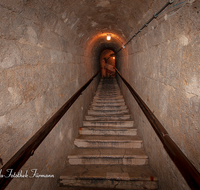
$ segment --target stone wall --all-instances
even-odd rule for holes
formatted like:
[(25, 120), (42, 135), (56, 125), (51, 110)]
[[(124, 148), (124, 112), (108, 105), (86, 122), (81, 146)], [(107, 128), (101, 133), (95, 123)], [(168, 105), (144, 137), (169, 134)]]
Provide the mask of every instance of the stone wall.
[[(121, 72), (134, 88), (157, 117), (164, 126), (173, 140), (200, 172), (200, 149), (199, 145), (200, 141), (200, 110), (200, 25), (200, 1), (188, 1), (170, 8), (165, 11), (144, 30), (128, 45), (129, 51), (128, 57), (123, 57), (128, 60), (127, 64), (119, 65)], [(150, 164), (157, 174), (160, 182), (160, 189), (164, 190), (175, 189), (183, 190), (190, 189), (167, 154), (155, 133), (137, 104), (125, 86), (120, 82), (124, 95), (135, 120), (135, 123), (138, 128), (140, 133), (144, 140), (144, 147), (150, 159)], [(163, 6), (162, 1), (156, 1), (157, 3), (153, 4), (151, 9), (147, 10), (146, 14), (141, 15), (135, 28), (135, 32), (156, 12)], [(175, 1), (174, 5), (180, 3), (180, 1)]]
[[(0, 137), (0, 155), (4, 163), (57, 111), (99, 68), (99, 55), (105, 49), (111, 49), (116, 51), (152, 17), (167, 1), (159, 0), (108, 0), (102, 1), (66, 0), (0, 0)], [(199, 33), (199, 0), (175, 0), (173, 5), (169, 7), (122, 50), (116, 57), (116, 63), (120, 71), (131, 84), (155, 114), (181, 149), (197, 168), (200, 169), (199, 124), (200, 88), (199, 67), (200, 59), (199, 52), (200, 48)], [(66, 159), (73, 146), (73, 141), (78, 132), (78, 128), (82, 123), (83, 116), (86, 112), (95, 90), (98, 82), (98, 77), (70, 109), (64, 117), (36, 151), (34, 155), (21, 170), (38, 169), (39, 173), (55, 174), (55, 179), (14, 179), (7, 189), (54, 189), (60, 172), (66, 164)], [(144, 140), (145, 149), (150, 158), (150, 164), (157, 174), (160, 182), (160, 189), (189, 189), (187, 185), (166, 153), (157, 137), (140, 109), (125, 86), (120, 82), (124, 96), (140, 133)], [(105, 37), (109, 32), (112, 36), (112, 40), (108, 43)]]
[[(68, 15), (65, 9), (66, 3), (59, 1), (39, 0), (1, 0), (0, 3), (0, 138), (0, 156), (5, 164), (44, 123), (99, 69), (94, 65), (90, 65), (86, 62), (83, 52), (77, 38), (76, 31), (70, 29), (75, 25), (73, 19), (76, 19), (76, 15), (71, 16), (67, 24), (65, 24)], [(14, 179), (6, 189), (29, 189), (33, 190), (40, 189), (55, 189), (59, 174), (66, 165), (66, 159), (68, 155), (73, 147), (73, 140), (78, 133), (78, 129), (82, 124), (83, 115), (84, 115), (94, 94), (97, 82), (97, 78), (89, 87), (72, 107), (35, 152), (33, 158), (32, 156), (22, 169), (23, 173), (27, 170), (31, 176), (30, 169), (37, 169), (39, 174), (52, 174), (56, 177), (52, 179)]]

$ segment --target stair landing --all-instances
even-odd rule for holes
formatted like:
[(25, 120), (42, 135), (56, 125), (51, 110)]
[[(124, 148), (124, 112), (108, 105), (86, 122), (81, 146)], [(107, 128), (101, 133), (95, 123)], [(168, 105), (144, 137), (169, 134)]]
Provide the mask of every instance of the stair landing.
[(88, 114), (83, 122), (83, 126), (79, 128), (79, 136), (74, 140), (75, 147), (71, 154), (68, 157), (69, 166), (63, 171), (60, 177), (60, 187), (56, 190), (78, 189), (76, 190), (109, 189), (132, 189), (136, 190), (145, 189), (158, 189), (158, 180), (157, 178), (148, 165), (148, 157), (143, 149), (143, 143), (141, 139), (137, 134), (137, 129), (134, 125), (134, 122), (131, 117), (115, 78), (109, 78), (105, 79), (101, 79), (95, 96), (88, 111)]

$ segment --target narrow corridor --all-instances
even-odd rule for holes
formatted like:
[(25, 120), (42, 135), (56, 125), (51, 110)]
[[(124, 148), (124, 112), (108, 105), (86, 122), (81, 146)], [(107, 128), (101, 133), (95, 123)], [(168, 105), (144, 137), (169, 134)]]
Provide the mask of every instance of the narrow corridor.
[(76, 187), (79, 186), (83, 187), (123, 189), (158, 189), (157, 179), (151, 170), (148, 164), (148, 157), (145, 153), (143, 147), (143, 143), (141, 139), (137, 134), (137, 126), (134, 126), (134, 121), (130, 118), (130, 114), (115, 78), (111, 78), (102, 78), (98, 86), (96, 93), (83, 123), (83, 127), (79, 127), (79, 136), (74, 140), (75, 147), (71, 154), (68, 157), (70, 166), (65, 169), (61, 175), (60, 180), (61, 186), (72, 186)]
[[(118, 171), (99, 173), (98, 178), (109, 178), (107, 186), (119, 188), (125, 184), (126, 179), (134, 180), (130, 168), (134, 167), (151, 168), (153, 179), (148, 173), (146, 184), (138, 182), (143, 188), (148, 188), (153, 184), (161, 190), (181, 190), (200, 189), (200, 60), (200, 0), (0, 0), (0, 190), (55, 190), (63, 181), (62, 177), (69, 179), (70, 175), (62, 175), (65, 168), (81, 167), (85, 168), (108, 167), (114, 168), (118, 165), (125, 167), (124, 172)], [(109, 82), (114, 83), (114, 87), (105, 88), (100, 85)], [(36, 170), (38, 175), (51, 177), (30, 177)], [(14, 178), (14, 174), (27, 174), (25, 177)], [(116, 97), (106, 102), (101, 97), (108, 98), (112, 95)], [(136, 139), (138, 144), (142, 148), (134, 148)], [(11, 177), (6, 175), (11, 168)], [(80, 171), (75, 176), (84, 174)], [(80, 183), (87, 183), (83, 178)], [(144, 113), (144, 107), (149, 109)], [(113, 81), (106, 77), (113, 77)], [(147, 115), (154, 116), (149, 119)], [(86, 172), (86, 178), (90, 175)], [(120, 182), (119, 186), (114, 182)], [(77, 179), (74, 179), (72, 186)]]

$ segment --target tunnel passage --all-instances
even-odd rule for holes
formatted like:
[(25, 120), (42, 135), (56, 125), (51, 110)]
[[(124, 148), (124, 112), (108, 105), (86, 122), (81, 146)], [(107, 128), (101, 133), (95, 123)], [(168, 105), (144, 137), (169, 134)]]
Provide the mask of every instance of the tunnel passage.
[[(110, 49), (116, 52), (168, 1), (160, 0), (44, 0), (0, 0), (0, 7), (0, 130), (0, 157), (5, 164), (13, 154), (22, 147), (25, 142), (44, 124), (46, 120), (92, 76), (100, 69), (99, 59), (100, 54), (103, 50)], [(178, 145), (200, 171), (199, 123), (200, 97), (199, 89), (200, 79), (199, 67), (200, 59), (199, 55), (200, 49), (199, 23), (200, 2), (196, 0), (185, 1), (175, 0), (173, 5), (169, 7), (146, 27), (121, 51), (116, 56), (116, 66), (123, 75), (155, 113)], [(78, 133), (78, 129), (93, 97), (100, 79), (96, 79), (83, 94), (51, 134), (45, 140), (28, 163), (21, 169), (38, 168), (38, 172), (55, 174), (55, 179), (47, 179), (47, 183), (35, 179), (20, 181), (12, 181), (7, 189), (21, 189), (25, 186), (29, 189), (51, 189), (56, 186), (59, 173), (66, 163), (66, 158), (72, 149), (74, 139)], [(151, 166), (159, 176), (160, 188), (165, 189), (189, 189), (179, 172), (164, 151), (159, 141), (135, 102), (131, 98), (126, 88), (118, 81), (135, 123), (144, 139), (144, 146), (149, 156)], [(106, 40), (107, 34), (111, 34), (111, 41)]]
[(100, 56), (100, 60), (101, 72), (101, 76), (102, 78), (107, 77), (115, 77), (115, 52), (109, 49), (106, 49), (105, 51), (104, 49)]

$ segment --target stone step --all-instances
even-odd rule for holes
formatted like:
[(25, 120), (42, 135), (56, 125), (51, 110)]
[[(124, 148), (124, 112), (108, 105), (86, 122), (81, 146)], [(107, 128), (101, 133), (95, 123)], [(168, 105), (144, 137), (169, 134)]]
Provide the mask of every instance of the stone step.
[(91, 135), (80, 135), (79, 137), (75, 139), (74, 144), (78, 147), (82, 147), (89, 148), (87, 147), (93, 148), (97, 148), (95, 147), (102, 148), (141, 148), (142, 146), (142, 140), (137, 136), (109, 136)]
[(121, 95), (121, 92), (117, 90), (116, 91), (112, 90), (113, 91), (109, 90), (110, 91), (104, 91), (100, 90), (96, 92), (95, 95)]
[(108, 89), (97, 88), (97, 90), (95, 94), (102, 94), (106, 93), (104, 94), (115, 93), (113, 94), (117, 93), (121, 93), (121, 91), (118, 87), (118, 89), (116, 88), (110, 89), (112, 88)]
[(95, 94), (99, 94), (98, 93), (102, 94), (106, 93), (104, 94), (115, 93), (121, 93), (121, 90), (118, 88), (108, 88), (110, 89), (97, 88), (97, 90)]
[(114, 135), (133, 136), (137, 135), (137, 130), (136, 128), (124, 127), (83, 127), (79, 128), (79, 134), (82, 135)]
[(114, 99), (115, 97), (115, 99), (119, 98), (123, 98), (122, 94), (98, 94), (100, 95), (95, 95), (94, 98), (97, 98), (95, 99), (100, 98)]
[(144, 165), (148, 164), (148, 157), (142, 149), (109, 149), (111, 148), (105, 149), (99, 149), (101, 148), (95, 149), (79, 148), (75, 148), (69, 156), (68, 155), (69, 163), (72, 165), (84, 165), (82, 164), (90, 165), (97, 164), (118, 165), (116, 164), (125, 165)]
[(101, 91), (105, 92), (110, 91), (114, 91), (121, 92), (121, 89), (119, 87), (115, 86), (109, 86), (107, 87), (97, 87), (97, 91), (95, 92), (103, 92)]
[(93, 99), (93, 103), (115, 103), (124, 102), (124, 99), (109, 99), (111, 100), (103, 99)]
[(83, 121), (83, 126), (92, 126), (103, 127), (101, 126), (108, 127), (133, 127), (134, 125), (134, 121), (128, 120), (130, 121), (126, 120), (128, 121)]
[(99, 188), (107, 188), (112, 189), (110, 188), (121, 189), (133, 189), (137, 190), (142, 189), (149, 189), (153, 190), (158, 188), (158, 180), (154, 173), (150, 169), (147, 165), (141, 166), (131, 166), (117, 165), (119, 166), (111, 165), (77, 165), (73, 166), (68, 166), (62, 173), (60, 177), (60, 183), (64, 186), (80, 186)]
[(116, 97), (110, 96), (112, 97), (106, 96), (94, 96), (94, 98), (92, 99), (96, 100), (100, 100), (104, 99), (109, 100), (118, 99), (116, 100), (120, 99), (123, 99), (123, 96), (121, 95), (119, 96), (114, 96)]
[(99, 106), (97, 107), (106, 106), (121, 106), (125, 105), (125, 102), (110, 102), (104, 103), (100, 102), (98, 103), (92, 103), (91, 106)]
[(107, 86), (100, 84), (97, 88), (97, 90), (119, 90), (120, 92), (120, 89), (118, 85), (117, 84), (109, 85), (105, 85)]
[(119, 90), (121, 89), (119, 87), (118, 84), (107, 85), (103, 84), (99, 84), (97, 88), (98, 89), (100, 89), (105, 90), (103, 89), (108, 90), (116, 89)]
[(104, 83), (100, 82), (98, 86), (98, 87), (102, 87), (106, 88), (108, 86), (114, 87), (115, 86), (119, 88), (118, 84), (119, 83), (115, 82), (108, 84), (110, 83)]
[(121, 120), (125, 120), (130, 119), (130, 115), (126, 114), (127, 115), (118, 115), (104, 116), (100, 116), (96, 115), (90, 116), (92, 115), (85, 116), (85, 119), (91, 121), (91, 120), (94, 121), (104, 120), (105, 121), (110, 120), (114, 121)]
[(98, 115), (101, 116), (99, 115), (105, 116), (114, 115), (121, 114), (125, 114), (129, 113), (129, 110), (127, 109), (123, 110), (112, 110), (108, 111), (102, 110), (88, 110), (88, 115)]
[[(62, 187), (57, 187), (56, 190), (117, 190), (113, 188), (104, 188), (92, 187), (88, 187), (78, 186), (80, 187), (76, 186), (77, 187), (73, 186), (60, 186)], [(120, 190), (119, 188), (118, 190)]]
[(95, 110), (109, 110), (107, 111), (112, 110), (122, 110), (127, 109), (127, 106), (125, 105), (121, 106), (91, 106), (90, 109)]

